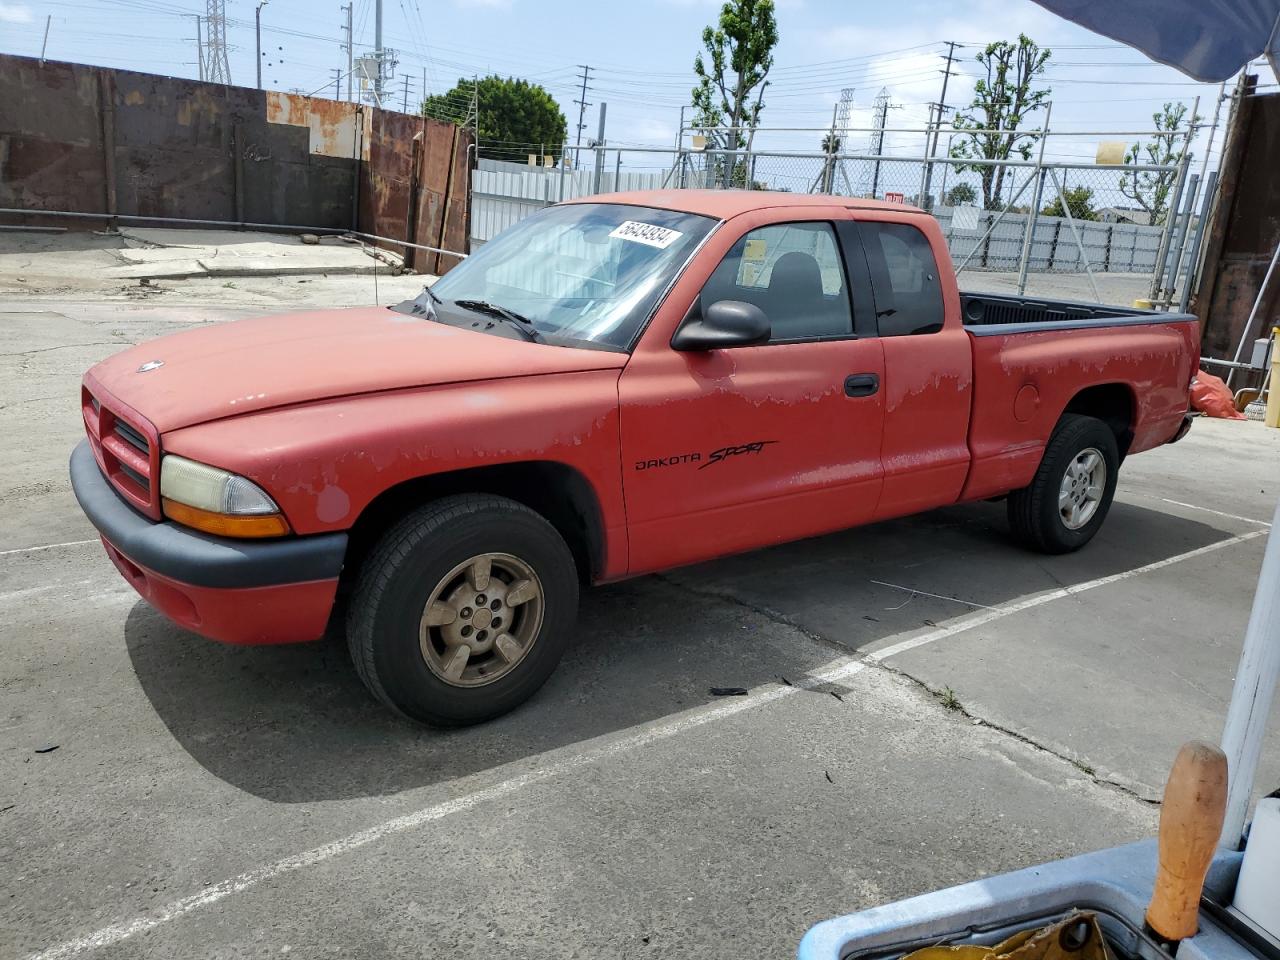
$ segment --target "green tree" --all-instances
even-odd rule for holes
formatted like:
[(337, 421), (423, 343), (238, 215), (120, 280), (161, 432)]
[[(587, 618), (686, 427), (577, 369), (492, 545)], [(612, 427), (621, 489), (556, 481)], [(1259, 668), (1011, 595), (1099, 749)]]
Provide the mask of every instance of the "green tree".
[(476, 128), (478, 156), (521, 162), (531, 153), (540, 152), (560, 158), (567, 133), (567, 120), (556, 100), (541, 86), (519, 78), (505, 78), (491, 74), (476, 81), (464, 77), (446, 94), (430, 96), (422, 102), (421, 111), (426, 116)]
[(977, 195), (973, 186), (967, 183), (959, 183), (953, 187), (947, 192), (945, 201), (946, 205), (953, 206), (957, 206), (975, 203)]
[[(967, 137), (952, 148), (951, 155), (956, 158), (994, 161), (1009, 160), (1015, 153), (1024, 160), (1029, 159), (1032, 145), (1039, 139), (1040, 130), (1025, 131), (1021, 128), (1031, 114), (1044, 107), (1050, 93), (1049, 88), (1033, 89), (1037, 77), (1042, 74), (1051, 55), (1051, 50), (1041, 48), (1023, 33), (1016, 42), (998, 41), (988, 45), (974, 57), (986, 75), (976, 80), (974, 97), (969, 107), (957, 114), (954, 124), (957, 130), (969, 130)], [(985, 210), (999, 208), (1007, 167), (997, 164), (975, 164), (959, 168), (973, 171), (979, 175)]]
[(728, 0), (722, 5), (717, 27), (707, 26), (702, 33), (703, 51), (695, 57), (694, 68), (699, 83), (693, 88), (694, 126), (704, 128), (728, 126), (728, 130), (707, 130), (709, 141), (718, 149), (732, 151), (742, 147), (742, 130), (747, 130), (746, 149), (750, 148), (764, 103), (763, 96), (768, 84), (767, 76), (773, 64), (773, 51), (779, 39), (773, 0)]
[[(1188, 118), (1188, 107), (1183, 103), (1166, 102), (1161, 109), (1152, 115), (1156, 131), (1162, 131), (1145, 144), (1132, 146), (1125, 156), (1125, 164), (1159, 165), (1175, 168), (1183, 161), (1188, 146), (1187, 131), (1199, 124), (1202, 118), (1198, 115)], [(1162, 224), (1165, 219), (1171, 191), (1177, 176), (1176, 168), (1161, 171), (1133, 171), (1122, 176), (1119, 185), (1121, 193), (1134, 201), (1150, 214), (1152, 224)]]
[[(1082, 185), (1064, 190), (1066, 198), (1066, 209), (1074, 219), (1096, 221), (1098, 216), (1093, 204), (1094, 189)], [(1041, 211), (1043, 215), (1053, 217), (1061, 217), (1065, 216), (1062, 197), (1058, 196)]]

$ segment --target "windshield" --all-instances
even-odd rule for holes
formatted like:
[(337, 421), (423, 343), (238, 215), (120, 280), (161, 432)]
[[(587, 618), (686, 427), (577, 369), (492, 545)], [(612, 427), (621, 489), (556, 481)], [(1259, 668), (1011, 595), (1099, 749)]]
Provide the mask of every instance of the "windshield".
[[(534, 331), (535, 337), (551, 342), (580, 342), (628, 350), (669, 283), (717, 221), (711, 218), (656, 208), (591, 202), (552, 207), (524, 219), (489, 242), (431, 286), (436, 302), (425, 292), (414, 302), (443, 322), (464, 323), (501, 335), (520, 336), (518, 321), (494, 323), (495, 307), (515, 315)], [(476, 324), (477, 313), (483, 313), (486, 323)]]

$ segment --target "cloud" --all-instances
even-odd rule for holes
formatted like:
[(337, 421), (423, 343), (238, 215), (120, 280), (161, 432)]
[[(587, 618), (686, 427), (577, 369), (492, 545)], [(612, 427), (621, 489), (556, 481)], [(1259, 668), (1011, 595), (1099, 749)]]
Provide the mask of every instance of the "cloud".
[(19, 24), (31, 23), (34, 19), (30, 8), (22, 5), (0, 2), (0, 22)]

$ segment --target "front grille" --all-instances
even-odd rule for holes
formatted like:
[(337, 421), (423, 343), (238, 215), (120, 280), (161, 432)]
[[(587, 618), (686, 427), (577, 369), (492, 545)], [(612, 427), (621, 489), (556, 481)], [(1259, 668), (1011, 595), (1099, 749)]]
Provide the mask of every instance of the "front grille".
[(149, 444), (145, 436), (134, 428), (123, 421), (117, 419), (114, 424), (114, 432), (145, 456), (149, 455)]
[(82, 412), (87, 434), (95, 456), (104, 474), (120, 494), (135, 507), (155, 519), (160, 519), (159, 500), (152, 478), (158, 477), (159, 453), (156, 434), (149, 424), (128, 420), (114, 408), (114, 403), (108, 395), (99, 398), (86, 384), (82, 397)]

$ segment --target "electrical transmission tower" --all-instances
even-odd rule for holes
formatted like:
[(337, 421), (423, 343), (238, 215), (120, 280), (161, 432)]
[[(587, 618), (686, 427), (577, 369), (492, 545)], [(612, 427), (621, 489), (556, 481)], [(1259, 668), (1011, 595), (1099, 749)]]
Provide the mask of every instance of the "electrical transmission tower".
[(207, 10), (205, 20), (205, 78), (208, 82), (230, 84), (231, 80), (226, 41), (225, 0), (207, 0)]
[[(854, 88), (842, 88), (836, 116), (835, 133), (839, 146), (833, 151), (838, 153), (842, 148), (847, 151), (851, 111), (854, 93)], [(845, 160), (840, 160), (838, 168), (838, 173), (844, 184), (845, 193), (851, 195), (853, 191), (845, 165)]]
[(874, 162), (870, 195), (872, 199), (876, 198), (879, 188), (880, 168), (881, 162), (880, 157), (883, 153), (887, 115), (891, 105), (888, 88), (883, 86), (874, 102), (874, 129), (869, 142), (869, 152), (877, 158)]

